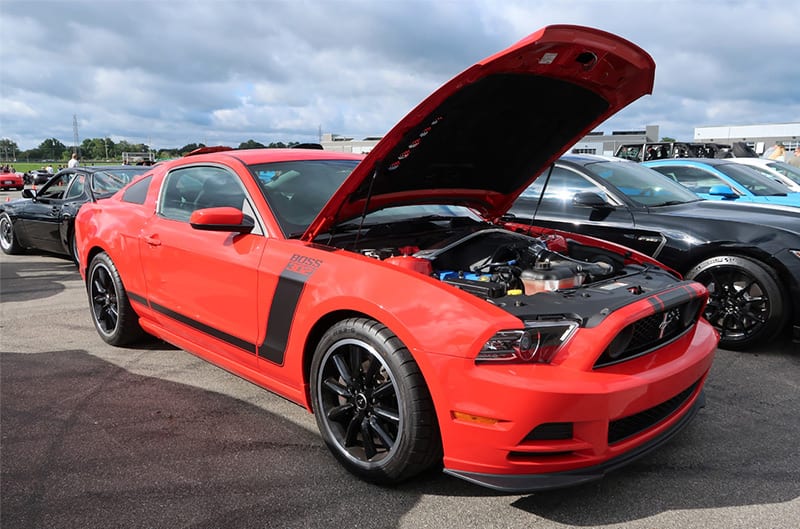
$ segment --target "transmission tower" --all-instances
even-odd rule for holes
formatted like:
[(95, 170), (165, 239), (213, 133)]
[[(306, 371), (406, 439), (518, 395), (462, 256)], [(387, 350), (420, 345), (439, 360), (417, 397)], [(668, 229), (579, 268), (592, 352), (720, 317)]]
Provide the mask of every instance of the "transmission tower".
[(73, 152), (77, 154), (78, 152), (79, 139), (78, 130), (78, 126), (77, 117), (74, 113), (73, 118)]

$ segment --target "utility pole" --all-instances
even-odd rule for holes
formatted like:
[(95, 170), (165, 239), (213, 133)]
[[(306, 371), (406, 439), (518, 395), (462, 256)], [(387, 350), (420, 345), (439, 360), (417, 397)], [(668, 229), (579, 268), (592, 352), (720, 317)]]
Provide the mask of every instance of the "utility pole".
[(76, 114), (73, 114), (73, 153), (77, 154), (78, 152), (79, 139), (78, 130), (78, 125), (77, 118)]

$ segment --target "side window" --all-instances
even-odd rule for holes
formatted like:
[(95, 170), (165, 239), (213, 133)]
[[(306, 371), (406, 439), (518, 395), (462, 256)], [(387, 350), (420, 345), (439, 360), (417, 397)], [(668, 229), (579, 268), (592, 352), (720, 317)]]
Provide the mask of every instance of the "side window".
[(74, 173), (64, 173), (51, 179), (48, 183), (37, 195), (37, 199), (62, 199), (67, 186), (74, 175)]
[[(610, 200), (604, 189), (572, 171), (562, 167), (555, 167), (550, 176), (544, 196), (543, 201), (563, 209), (567, 205), (571, 206), (571, 202), (575, 194), (582, 192), (594, 192), (606, 200)], [(532, 185), (526, 189), (523, 195), (533, 198), (538, 198), (547, 178), (547, 172), (543, 172)]]
[(85, 189), (86, 175), (83, 173), (76, 173), (75, 177), (73, 178), (71, 183), (64, 196), (64, 199), (76, 199), (84, 195)]
[(148, 176), (126, 189), (122, 196), (122, 201), (125, 202), (139, 204), (144, 204), (151, 181), (153, 177)]
[(158, 213), (164, 217), (179, 221), (188, 222), (191, 213), (198, 209), (226, 206), (244, 210), (246, 195), (238, 177), (226, 170), (218, 167), (199, 166), (178, 169), (171, 172), (166, 176), (158, 209)]

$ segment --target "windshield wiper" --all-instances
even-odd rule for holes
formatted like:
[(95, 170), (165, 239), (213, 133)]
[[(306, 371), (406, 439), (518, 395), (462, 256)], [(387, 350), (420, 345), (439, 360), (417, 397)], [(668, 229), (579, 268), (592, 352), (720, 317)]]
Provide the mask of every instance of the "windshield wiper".
[(662, 203), (654, 204), (650, 205), (650, 207), (657, 207), (677, 205), (690, 203), (700, 201), (701, 199), (697, 198), (699, 199), (688, 201), (675, 200), (667, 201)]
[(446, 221), (463, 223), (458, 225), (464, 225), (468, 223), (483, 224), (487, 221), (478, 220), (469, 216), (459, 215), (446, 215), (432, 214), (424, 216), (408, 219), (411, 222), (427, 222)]
[(431, 215), (426, 215), (418, 217), (414, 217), (407, 220), (414, 221), (447, 221), (462, 218), (466, 218), (466, 217), (459, 216), (445, 215), (437, 214), (429, 214)]

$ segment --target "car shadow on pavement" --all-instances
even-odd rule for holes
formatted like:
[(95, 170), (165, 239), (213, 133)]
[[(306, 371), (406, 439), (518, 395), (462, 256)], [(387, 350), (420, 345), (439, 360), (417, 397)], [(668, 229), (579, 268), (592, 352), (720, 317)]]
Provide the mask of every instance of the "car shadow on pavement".
[[(783, 378), (772, 380), (769, 374), (798, 368), (799, 358), (776, 354), (748, 355), (721, 350), (707, 385), (708, 405), (684, 431), (654, 453), (590, 485), (512, 497), (455, 479), (435, 470), (396, 487), (377, 487), (351, 476), (332, 458), (316, 431), (245, 400), (195, 386), (166, 380), (154, 346), (142, 348), (143, 363), (155, 376), (142, 376), (81, 350), (0, 354), (0, 472), (3, 527), (34, 528), (182, 527), (218, 529), (224, 527), (396, 527), (424, 496), (439, 496), (429, 502), (446, 507), (452, 497), (473, 498), (477, 505), (511, 507), (530, 514), (532, 525), (540, 518), (574, 526), (597, 526), (644, 519), (668, 511), (788, 502), (800, 496), (800, 477), (796, 457), (798, 395), (794, 392), (775, 399), (775, 388), (786, 390)], [(446, 513), (440, 514), (441, 527), (450, 527)], [(748, 384), (740, 380), (745, 369), (751, 375)], [(134, 351), (120, 350), (120, 359)]]
[(78, 349), (28, 354), (8, 353), (0, 354), (0, 419), (3, 491), (0, 501), (4, 527), (30, 528), (189, 527), (197, 528), (292, 527), (319, 526), (320, 520), (331, 521), (337, 526), (352, 527), (355, 520), (384, 520), (360, 527), (385, 527), (394, 524), (417, 502), (418, 494), (396, 494), (393, 489), (376, 487), (351, 476), (332, 458), (318, 434), (247, 402), (229, 396), (158, 378), (139, 376)]
[(0, 302), (20, 302), (51, 297), (61, 293), (65, 288), (62, 282), (68, 280), (80, 280), (80, 274), (72, 261), (65, 259), (56, 259), (39, 262), (6, 258), (0, 267)]
[(790, 502), (800, 497), (800, 467), (797, 460), (797, 441), (800, 436), (800, 423), (797, 418), (800, 402), (795, 376), (800, 370), (800, 356), (796, 346), (787, 337), (762, 348), (760, 353), (719, 350), (706, 386), (707, 405), (687, 428), (658, 450), (626, 467), (608, 475), (603, 480), (570, 489), (550, 491), (530, 495), (512, 502), (515, 507), (555, 522), (577, 526), (593, 526), (622, 523), (647, 518), (666, 511), (720, 508)]

